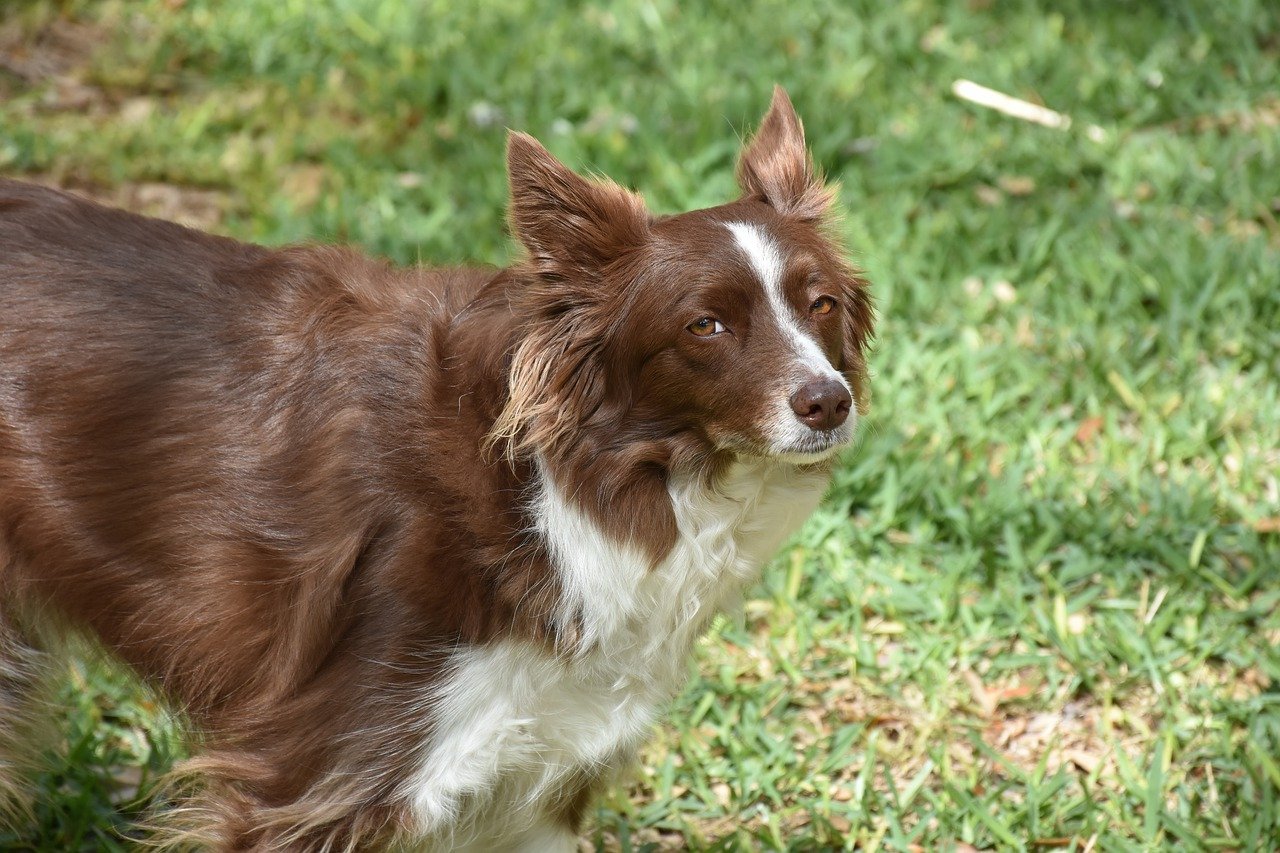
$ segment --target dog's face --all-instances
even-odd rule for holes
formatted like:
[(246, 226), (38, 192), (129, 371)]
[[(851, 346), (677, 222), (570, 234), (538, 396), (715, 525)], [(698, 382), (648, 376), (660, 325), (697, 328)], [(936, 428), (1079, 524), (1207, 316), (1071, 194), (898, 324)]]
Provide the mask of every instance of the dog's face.
[(848, 442), (867, 399), (864, 355), (871, 332), (872, 314), (865, 282), (848, 267), (825, 227), (833, 194), (815, 175), (804, 145), (802, 126), (780, 88), (758, 134), (743, 152), (738, 170), (744, 197), (724, 206), (667, 217), (651, 217), (638, 197), (613, 184), (586, 181), (566, 169), (531, 138), (513, 135), (509, 152), (513, 225), (528, 249), (537, 278), (528, 304), (536, 319), (513, 361), (512, 399), (496, 429), (544, 450), (591, 423), (656, 441), (676, 435), (693, 437), (706, 449), (807, 464), (828, 457)]
[(657, 221), (651, 229), (651, 242), (635, 269), (634, 321), (624, 324), (622, 335), (632, 337), (625, 349), (639, 356), (634, 403), (666, 422), (686, 421), (689, 429), (700, 429), (717, 449), (806, 463), (828, 456), (850, 440), (856, 420), (854, 389), (861, 382), (859, 352), (845, 353), (850, 343), (856, 351), (861, 292), (815, 224), (785, 217), (763, 202), (752, 200)]

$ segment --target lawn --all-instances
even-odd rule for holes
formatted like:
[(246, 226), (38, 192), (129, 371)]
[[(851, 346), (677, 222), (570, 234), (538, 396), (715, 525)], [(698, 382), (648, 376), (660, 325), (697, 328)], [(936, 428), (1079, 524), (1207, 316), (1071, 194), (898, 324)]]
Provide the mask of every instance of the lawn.
[[(572, 166), (604, 173), (640, 190), (662, 212), (729, 200), (738, 142), (764, 111), (774, 81), (788, 86), (825, 172), (842, 183), (842, 234), (873, 282), (880, 316), (871, 413), (820, 511), (775, 560), (741, 616), (718, 622), (630, 786), (615, 791), (593, 815), (590, 838), (603, 850), (1280, 850), (1280, 7), (1270, 0), (797, 2), (461, 3), (402, 0), (11, 0), (0, 5), (0, 174), (31, 177), (254, 241), (343, 240), (403, 262), (506, 262), (514, 250), (504, 230), (504, 128), (529, 130)], [(0, 838), (4, 850), (121, 850), (154, 780), (180, 749), (154, 703), (109, 667), (77, 663), (64, 678), (59, 726), (34, 823)], [(1072, 116), (1065, 131), (1021, 121), (955, 98), (950, 87), (962, 77)]]

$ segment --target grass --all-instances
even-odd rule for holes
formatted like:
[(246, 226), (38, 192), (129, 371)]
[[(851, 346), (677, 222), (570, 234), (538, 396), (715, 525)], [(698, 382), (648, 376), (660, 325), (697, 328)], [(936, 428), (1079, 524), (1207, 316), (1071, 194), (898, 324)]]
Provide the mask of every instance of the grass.
[[(0, 7), (0, 166), (269, 244), (309, 237), (353, 242), (402, 262), (506, 261), (502, 151), (506, 125), (534, 132), (566, 161), (637, 186), (659, 211), (709, 205), (731, 198), (738, 139), (762, 113), (774, 80), (789, 86), (820, 164), (843, 185), (844, 235), (875, 284), (881, 318), (872, 415), (821, 510), (772, 565), (741, 619), (725, 619), (700, 648), (696, 673), (648, 750), (635, 782), (600, 804), (590, 836), (602, 849), (789, 850), (1280, 850), (1280, 100), (1280, 9), (1265, 0), (858, 2), (564, 4), (305, 0), (39, 0)], [(33, 825), (0, 839), (7, 850), (127, 849), (124, 833), (177, 745), (127, 679), (92, 667), (71, 672), (61, 696), (68, 708)], [(1065, 133), (1015, 121), (952, 98), (957, 77), (1047, 104), (1074, 117)]]

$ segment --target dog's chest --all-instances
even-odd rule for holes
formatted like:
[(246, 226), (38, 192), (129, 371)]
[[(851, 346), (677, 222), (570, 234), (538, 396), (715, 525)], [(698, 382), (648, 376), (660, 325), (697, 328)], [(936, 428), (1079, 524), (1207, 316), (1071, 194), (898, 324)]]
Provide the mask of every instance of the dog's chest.
[[(497, 815), (508, 828), (533, 821), (545, 802), (590, 775), (625, 763), (647, 736), (658, 713), (685, 682), (690, 647), (717, 612), (734, 603), (774, 550), (813, 510), (827, 481), (824, 475), (764, 464), (736, 467), (712, 489), (690, 483), (673, 483), (669, 489), (680, 533), (673, 551), (656, 567), (638, 550), (609, 538), (546, 477), (533, 514), (548, 545), (563, 589), (556, 620), (579, 639), (573, 650), (557, 657), (524, 642), (511, 640), (457, 652), (451, 676), (438, 692), (433, 731), (421, 769), (406, 792), (422, 828), (432, 832)], [(521, 809), (529, 812), (525, 820), (513, 819)], [(487, 832), (473, 825), (468, 834)]]

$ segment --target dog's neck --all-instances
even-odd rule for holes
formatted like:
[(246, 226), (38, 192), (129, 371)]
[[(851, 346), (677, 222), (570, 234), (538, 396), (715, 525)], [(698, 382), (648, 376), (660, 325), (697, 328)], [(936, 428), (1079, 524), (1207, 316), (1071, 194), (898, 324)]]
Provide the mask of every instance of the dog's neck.
[(508, 455), (502, 443), (487, 444), (483, 437), (489, 435), (509, 396), (510, 358), (527, 330), (528, 318), (521, 316), (519, 293), (523, 283), (517, 270), (503, 270), (486, 286), (474, 302), (455, 317), (449, 330), (441, 396), (458, 414), (479, 463), (507, 468), (519, 487), (528, 489), (536, 478), (531, 464), (536, 455), (541, 469), (606, 534), (643, 552), (655, 563), (670, 550), (678, 534), (667, 482), (675, 468), (708, 477), (728, 461), (709, 451), (702, 441), (638, 422), (626, 411), (597, 411), (576, 427), (572, 437), (554, 448)]

